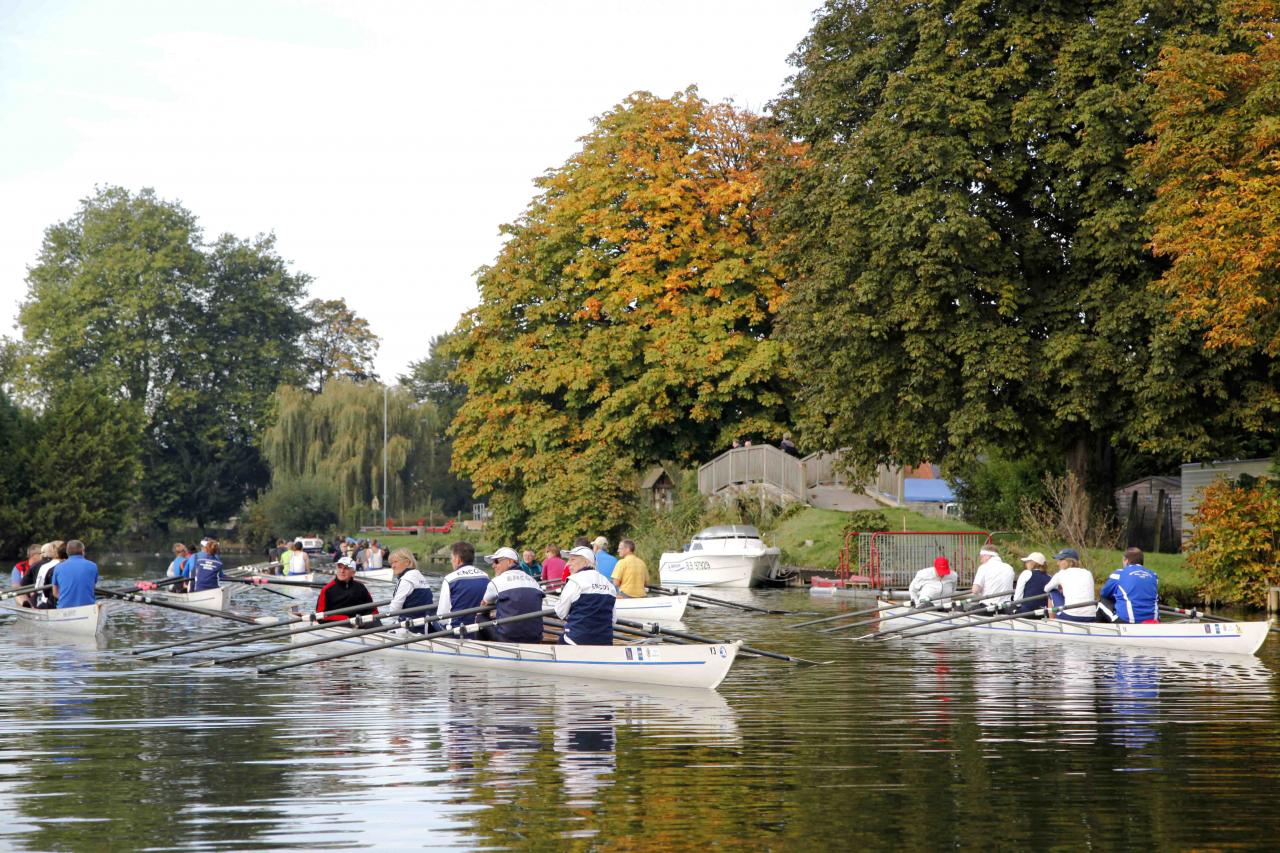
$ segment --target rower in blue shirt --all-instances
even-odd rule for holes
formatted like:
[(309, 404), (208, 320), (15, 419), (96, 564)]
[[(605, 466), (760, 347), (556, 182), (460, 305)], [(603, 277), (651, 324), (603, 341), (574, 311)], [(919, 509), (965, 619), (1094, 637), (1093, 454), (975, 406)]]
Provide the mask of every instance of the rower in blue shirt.
[(194, 580), (193, 592), (220, 588), (220, 579), (225, 577), (222, 562), (218, 556), (219, 544), (216, 540), (209, 539), (204, 542), (203, 552), (196, 556), (193, 574)]
[[(474, 545), (465, 541), (458, 541), (451, 544), (451, 560), (453, 569), (442, 581), (437, 612), (441, 615), (480, 606), (489, 584), (489, 575), (472, 565), (475, 557)], [(476, 613), (452, 618), (446, 627), (456, 627), (473, 624), (476, 620)]]
[(98, 566), (83, 556), (85, 548), (84, 543), (79, 540), (68, 540), (64, 546), (68, 556), (53, 569), (51, 581), (57, 600), (57, 608), (61, 609), (96, 604), (95, 588), (99, 578)]
[(1100, 614), (1109, 614), (1112, 621), (1132, 623), (1158, 622), (1158, 578), (1156, 574), (1142, 565), (1144, 553), (1136, 547), (1127, 549), (1124, 554), (1122, 567), (1110, 575), (1097, 596), (1102, 603), (1099, 608)]
[(596, 571), (606, 579), (611, 579), (613, 570), (617, 563), (617, 557), (609, 553), (607, 549), (609, 544), (608, 538), (598, 535), (591, 544), (594, 551), (594, 566)]

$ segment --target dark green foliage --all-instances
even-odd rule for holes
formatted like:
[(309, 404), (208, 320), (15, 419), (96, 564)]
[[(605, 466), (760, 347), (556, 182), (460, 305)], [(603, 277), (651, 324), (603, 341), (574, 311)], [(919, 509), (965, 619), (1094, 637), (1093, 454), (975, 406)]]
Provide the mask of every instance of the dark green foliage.
[(770, 173), (777, 235), (792, 276), (779, 325), (800, 383), (806, 444), (845, 449), (862, 463), (963, 462), (991, 447), (1061, 459), (1102, 493), (1109, 489), (1116, 445), (1164, 456), (1228, 452), (1259, 426), (1233, 420), (1208, 430), (1232, 387), (1248, 388), (1256, 366), (1202, 351), (1194, 332), (1170, 330), (1164, 297), (1149, 287), (1162, 268), (1143, 247), (1149, 237), (1142, 216), (1153, 194), (1137, 177), (1127, 152), (1147, 137), (1150, 85), (1145, 78), (1164, 44), (1215, 25), (1216, 4), (928, 2), (831, 0), (793, 58), (798, 70), (774, 108), (786, 131), (810, 144), (809, 162)]
[(120, 400), (89, 378), (67, 382), (40, 420), (30, 462), (31, 486), (28, 502), (32, 531), (37, 541), (77, 538), (94, 547), (121, 531), (127, 512), (136, 499), (141, 468), (138, 461), (143, 419), (138, 402)]
[(952, 470), (948, 478), (961, 504), (964, 519), (983, 529), (1008, 531), (1021, 529), (1024, 502), (1036, 503), (1045, 500), (1043, 477), (1047, 470), (1045, 465), (1029, 458), (1011, 460), (995, 454), (981, 459), (971, 461)]
[(31, 543), (32, 521), (27, 511), (28, 501), (34, 491), (30, 468), (31, 445), (35, 427), (32, 419), (11, 403), (7, 396), (0, 392), (0, 559), (7, 560), (11, 557), (21, 560), (26, 558), (25, 546)]
[(466, 398), (467, 388), (455, 376), (459, 361), (456, 349), (458, 335), (452, 332), (431, 337), (427, 358), (409, 364), (409, 373), (399, 377), (400, 383), (410, 388), (417, 400), (432, 403), (437, 410), (442, 432), (435, 445), (433, 469), (443, 472), (435, 477), (432, 494), (446, 514), (470, 509), (473, 499), (471, 482), (451, 472), (453, 441), (446, 431)]
[(135, 459), (145, 467), (140, 514), (163, 524), (169, 517), (195, 518), (200, 524), (234, 514), (246, 498), (267, 482), (268, 473), (258, 448), (274, 389), (283, 381), (298, 379), (302, 358), (298, 341), (311, 324), (298, 310), (309, 278), (289, 271), (268, 236), (245, 241), (226, 234), (205, 246), (195, 217), (179, 204), (159, 199), (150, 189), (134, 194), (119, 188), (108, 188), (85, 200), (76, 215), (47, 229), (42, 252), (28, 274), (28, 296), (20, 311), (25, 388), (30, 396), (56, 408), (78, 377), (90, 377), (119, 404), (130, 403), (145, 421)]
[(294, 536), (314, 533), (325, 533), (339, 522), (339, 496), (337, 488), (329, 481), (316, 477), (278, 479), (269, 490), (251, 505), (246, 517), (251, 521), (250, 533), (254, 536), (253, 541), (266, 540), (267, 535), (285, 536), (291, 540)]
[(880, 510), (857, 510), (850, 513), (844, 527), (843, 532), (846, 536), (850, 533), (889, 531), (890, 527), (888, 517)]

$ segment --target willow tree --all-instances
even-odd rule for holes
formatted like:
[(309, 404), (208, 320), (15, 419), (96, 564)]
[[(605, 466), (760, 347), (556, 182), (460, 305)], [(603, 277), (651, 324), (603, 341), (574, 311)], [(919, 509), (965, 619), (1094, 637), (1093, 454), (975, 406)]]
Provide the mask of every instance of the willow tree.
[(468, 392), (452, 426), (455, 470), (469, 478), (478, 494), (489, 495), (500, 536), (558, 537), (616, 529), (623, 521), (637, 468), (661, 458), (701, 462), (740, 432), (776, 434), (787, 420), (787, 379), (780, 346), (770, 338), (774, 313), (784, 294), (782, 275), (761, 237), (767, 212), (760, 201), (764, 165), (785, 153), (782, 144), (752, 116), (726, 104), (710, 105), (691, 89), (666, 99), (639, 92), (596, 120), (580, 151), (536, 181), (540, 191), (519, 220), (503, 229), (509, 238), (494, 265), (479, 274), (480, 305), (464, 317), (452, 346), (460, 362), (454, 377)]
[(442, 429), (434, 405), (418, 403), (410, 392), (398, 387), (386, 389), (380, 383), (337, 380), (327, 383), (319, 394), (289, 386), (280, 386), (275, 395), (275, 419), (263, 438), (264, 451), (276, 483), (289, 479), (317, 479), (337, 488), (343, 512), (370, 505), (375, 496), (381, 503), (383, 491), (383, 432), (384, 390), (386, 394), (386, 460), (388, 515), (421, 509), (429, 500), (434, 482), (444, 475), (434, 451)]

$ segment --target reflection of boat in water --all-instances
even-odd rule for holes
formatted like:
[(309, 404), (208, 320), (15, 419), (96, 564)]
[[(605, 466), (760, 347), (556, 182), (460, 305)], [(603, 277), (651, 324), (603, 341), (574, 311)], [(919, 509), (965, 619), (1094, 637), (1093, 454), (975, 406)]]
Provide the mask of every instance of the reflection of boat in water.
[[(380, 650), (373, 653), (428, 665), (442, 664), (539, 676), (582, 678), (640, 684), (703, 688), (713, 688), (720, 684), (736, 658), (740, 642), (680, 645), (642, 642), (633, 644), (606, 646), (490, 642), (450, 637), (405, 644)], [(349, 636), (350, 629), (336, 627), (294, 636), (295, 640), (330, 638), (345, 645), (375, 647), (393, 639), (408, 638), (401, 629), (386, 633)]]
[[(938, 612), (912, 613), (910, 608), (880, 601), (880, 628), (902, 628), (912, 623), (922, 629), (964, 626), (963, 632), (986, 636), (1000, 636), (1083, 645), (1096, 645), (1123, 648), (1158, 649), (1215, 654), (1253, 655), (1266, 639), (1269, 629), (1268, 622), (1167, 622), (1148, 624), (1110, 623), (1083, 623), (1057, 619), (1007, 619), (987, 623), (992, 614), (984, 610), (939, 622), (946, 614)], [(911, 633), (905, 633), (902, 638), (911, 640)], [(942, 637), (942, 632), (929, 636)]]
[(783, 579), (780, 567), (780, 548), (765, 546), (756, 527), (743, 525), (720, 525), (707, 528), (695, 535), (686, 549), (679, 552), (664, 552), (660, 558), (660, 580), (663, 585), (685, 586), (752, 587)]
[(0, 611), (15, 614), (19, 621), (38, 629), (57, 632), (61, 634), (91, 637), (101, 633), (107, 625), (107, 617), (102, 603), (74, 607), (51, 609), (24, 608), (9, 600), (0, 603)]

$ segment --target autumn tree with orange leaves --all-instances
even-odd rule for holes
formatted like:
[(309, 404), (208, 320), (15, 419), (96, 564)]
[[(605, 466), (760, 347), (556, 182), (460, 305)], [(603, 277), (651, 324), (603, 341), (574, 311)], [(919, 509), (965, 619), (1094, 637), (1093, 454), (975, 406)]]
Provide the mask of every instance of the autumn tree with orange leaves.
[(742, 433), (778, 435), (787, 421), (788, 383), (779, 344), (770, 337), (775, 309), (784, 296), (783, 276), (764, 244), (765, 210), (760, 201), (763, 168), (771, 159), (786, 156), (786, 146), (755, 117), (728, 104), (709, 104), (692, 89), (666, 99), (638, 92), (596, 120), (580, 151), (537, 181), (540, 191), (519, 221), (503, 229), (509, 238), (497, 260), (479, 276), (480, 305), (464, 317), (451, 347), (460, 364), (455, 377), (469, 392), (453, 424), (455, 470), (473, 481), (477, 495), (488, 496), (498, 539), (520, 536), (529, 542), (616, 531), (622, 524), (635, 491), (638, 470), (658, 460), (701, 461)]

